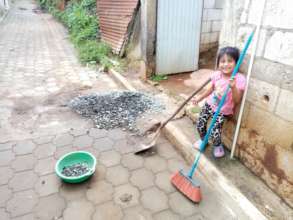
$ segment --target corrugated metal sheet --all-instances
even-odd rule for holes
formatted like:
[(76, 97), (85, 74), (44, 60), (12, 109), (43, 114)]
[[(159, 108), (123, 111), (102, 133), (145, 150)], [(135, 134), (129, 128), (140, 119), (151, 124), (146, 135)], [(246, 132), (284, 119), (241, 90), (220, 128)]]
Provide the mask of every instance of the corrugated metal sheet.
[(203, 0), (186, 0), (182, 1), (174, 0), (158, 0), (157, 25), (157, 32), (156, 55), (156, 74), (167, 74), (192, 71), (198, 69), (199, 44), (200, 42), (201, 17), (202, 11)]
[(125, 41), (127, 38), (127, 32), (129, 25), (131, 22), (138, 4), (138, 0), (97, 0), (97, 10), (99, 17), (101, 36), (102, 40), (108, 43), (112, 48), (115, 53), (119, 54), (124, 45)]

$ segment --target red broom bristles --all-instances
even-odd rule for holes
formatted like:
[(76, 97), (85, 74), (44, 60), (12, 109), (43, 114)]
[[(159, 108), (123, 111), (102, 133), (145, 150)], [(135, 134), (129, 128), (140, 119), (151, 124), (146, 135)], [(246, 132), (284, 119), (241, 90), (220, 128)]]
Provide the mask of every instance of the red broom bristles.
[(198, 203), (200, 202), (202, 197), (201, 196), (200, 187), (195, 185), (191, 183), (189, 179), (183, 175), (180, 171), (178, 171), (171, 177), (171, 181), (174, 186), (182, 193), (188, 198), (192, 201)]

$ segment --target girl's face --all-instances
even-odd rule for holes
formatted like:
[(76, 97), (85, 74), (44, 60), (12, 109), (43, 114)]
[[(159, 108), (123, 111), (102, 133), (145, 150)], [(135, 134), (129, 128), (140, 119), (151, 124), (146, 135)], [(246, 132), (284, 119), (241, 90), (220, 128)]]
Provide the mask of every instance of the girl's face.
[(224, 54), (219, 60), (219, 70), (221, 71), (226, 75), (231, 75), (236, 64), (235, 60), (230, 56), (226, 54)]

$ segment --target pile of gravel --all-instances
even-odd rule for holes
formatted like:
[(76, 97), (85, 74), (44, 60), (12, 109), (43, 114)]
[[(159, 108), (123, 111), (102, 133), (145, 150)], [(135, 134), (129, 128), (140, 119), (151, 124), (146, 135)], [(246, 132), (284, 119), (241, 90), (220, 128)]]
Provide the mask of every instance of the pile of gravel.
[(62, 174), (68, 177), (75, 177), (80, 176), (88, 172), (89, 170), (89, 168), (87, 164), (85, 163), (79, 163), (75, 164), (72, 164), (74, 165), (64, 167), (62, 171)]
[(108, 129), (121, 128), (125, 129), (132, 131), (138, 131), (135, 122), (138, 117), (143, 117), (142, 115), (147, 113), (151, 113), (160, 112), (164, 107), (153, 97), (149, 95), (139, 92), (135, 92), (125, 91), (120, 92), (109, 92), (105, 93), (93, 94), (82, 96), (77, 97), (70, 101), (69, 106), (78, 113), (85, 117), (91, 118), (95, 123), (97, 128), (110, 130)]

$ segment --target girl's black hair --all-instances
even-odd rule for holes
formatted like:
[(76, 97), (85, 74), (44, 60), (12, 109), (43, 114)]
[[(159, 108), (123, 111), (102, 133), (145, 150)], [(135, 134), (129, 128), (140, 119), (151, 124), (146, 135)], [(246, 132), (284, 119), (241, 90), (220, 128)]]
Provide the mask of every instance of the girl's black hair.
[(223, 47), (225, 48), (221, 48), (218, 53), (217, 58), (217, 67), (219, 66), (219, 62), (221, 57), (225, 55), (225, 54), (231, 57), (235, 60), (235, 62), (236, 64), (239, 58), (239, 55), (240, 53), (238, 48), (234, 47)]

